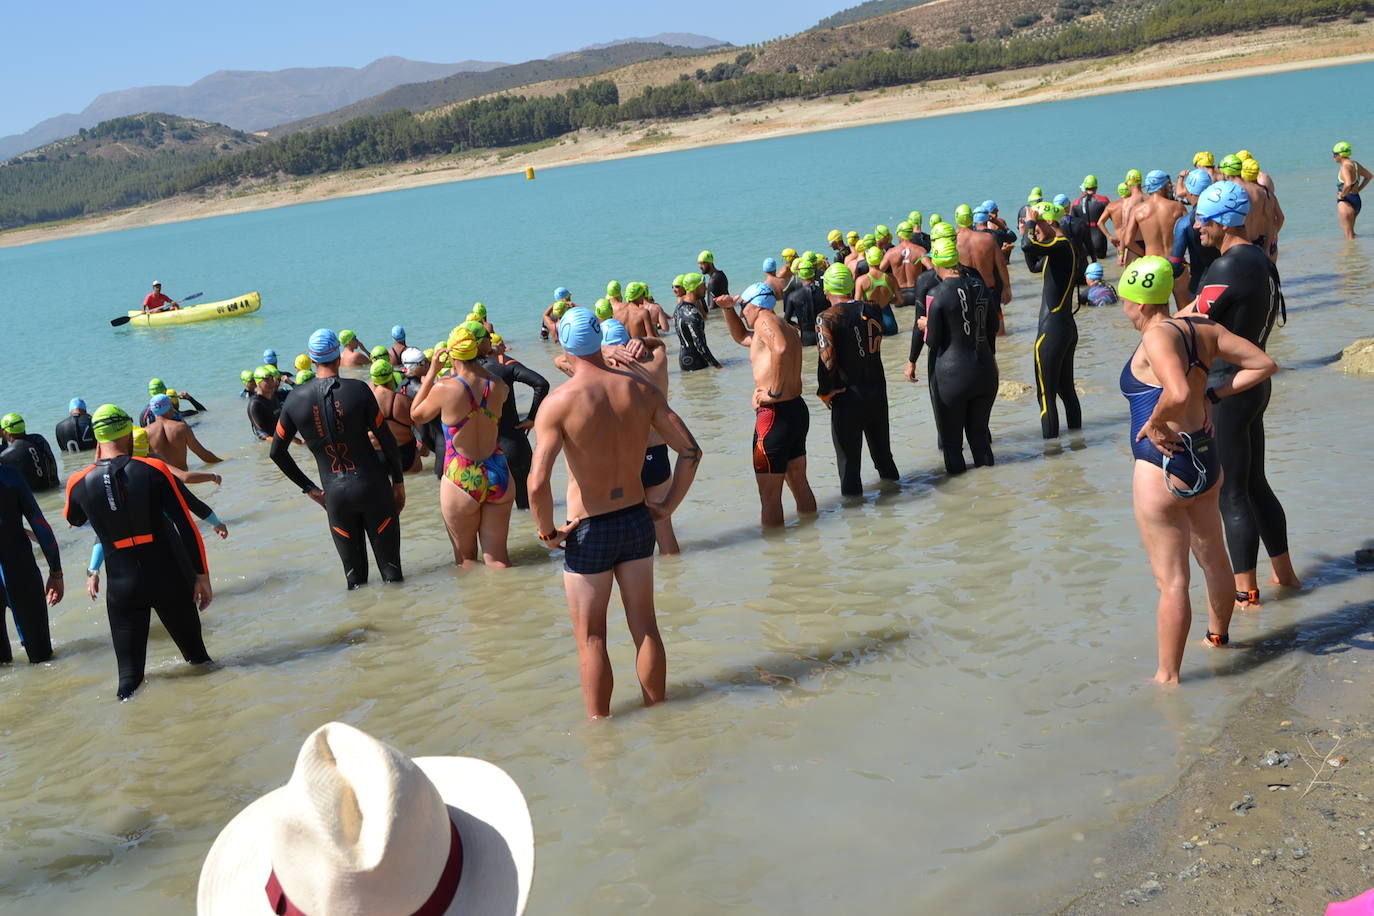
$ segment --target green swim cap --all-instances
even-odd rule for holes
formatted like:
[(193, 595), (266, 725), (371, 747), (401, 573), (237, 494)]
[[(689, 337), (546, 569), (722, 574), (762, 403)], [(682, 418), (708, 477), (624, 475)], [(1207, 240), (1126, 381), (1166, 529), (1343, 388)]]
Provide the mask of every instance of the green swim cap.
[(1035, 207), (1040, 219), (1051, 222), (1058, 222), (1063, 219), (1065, 210), (1062, 206), (1049, 202), (1042, 202)]
[(973, 225), (972, 210), (967, 204), (961, 204), (956, 208), (955, 215), (955, 219), (957, 226), (968, 228)]
[(876, 240), (874, 236), (870, 234), (865, 234), (860, 240), (860, 245), (862, 249), (866, 249), (875, 245), (876, 245)]
[(622, 286), (618, 281), (612, 280), (606, 285), (605, 295), (607, 299), (620, 299), (622, 294)]
[(929, 218), (929, 223), (932, 228), (937, 224), (943, 222), (943, 218), (937, 213), (932, 213)]
[(794, 268), (798, 276), (805, 280), (810, 280), (814, 279), (816, 273), (814, 263), (799, 258), (795, 264), (800, 264)]
[(1339, 141), (1333, 147), (1333, 155), (1337, 155), (1347, 157), (1351, 156), (1352, 151), (1351, 143), (1344, 141)]
[(385, 358), (387, 354), (387, 349), (381, 345), (377, 345), (372, 348), (370, 352), (371, 358), (375, 360), (381, 358)]
[(1043, 198), (1043, 190), (1040, 186), (1036, 186), (1032, 188), (1030, 193), (1036, 196)]
[(1230, 176), (1240, 176), (1242, 169), (1242, 162), (1236, 155), (1232, 154), (1223, 158), (1219, 166), (1220, 171)]
[(800, 259), (807, 264), (814, 264), (817, 262), (818, 258), (817, 254), (813, 251), (807, 250), (800, 255)]
[(378, 358), (373, 361), (370, 368), (370, 376), (375, 383), (382, 384), (389, 384), (393, 379), (393, 367), (388, 358)]
[(432, 360), (436, 348), (428, 348), (422, 351), (425, 359), (428, 360)]
[(684, 275), (676, 275), (671, 284), (674, 288), (683, 288)]
[(626, 300), (631, 301), (647, 296), (648, 292), (648, 288), (645, 283), (638, 281), (632, 281), (626, 288)]
[(897, 236), (904, 239), (911, 239), (914, 235), (915, 230), (909, 221), (902, 221), (897, 228)]
[(241, 382), (246, 383), (254, 380), (254, 370), (241, 370), (240, 377)]
[(560, 319), (570, 306), (569, 300), (559, 300), (553, 304), (552, 314), (555, 319)]
[(949, 239), (955, 239), (957, 236), (957, 230), (953, 225), (946, 223), (941, 223), (932, 227), (930, 234), (932, 240)]
[(261, 366), (253, 371), (253, 379), (256, 381), (261, 381), (273, 377), (273, 374), (270, 368), (266, 366)]
[(480, 319), (485, 319), (489, 315), (486, 307), (481, 301), (474, 304), (471, 312)]
[(12, 412), (0, 417), (0, 428), (12, 434), (17, 435), (23, 434), (26, 430), (25, 423), (21, 415)]
[(1117, 187), (1119, 197), (1126, 197), (1129, 193), (1129, 187), (1126, 183), (1122, 182)]
[(876, 226), (873, 234), (876, 239), (880, 240), (884, 238), (891, 238), (891, 231), (888, 226), (880, 224), (881, 225)]
[(346, 329), (339, 332), (338, 338), (341, 345), (346, 346), (357, 338), (354, 331)]
[(1142, 173), (1137, 169), (1131, 169), (1126, 173), (1125, 182), (1128, 186), (1133, 185), (1141, 185), (1143, 178)]
[(1041, 194), (1033, 192), (1027, 196), (1027, 205), (1033, 205), (1039, 203), (1043, 198)]
[(166, 386), (162, 379), (158, 378), (151, 378), (148, 383), (148, 392), (151, 397), (166, 392)]
[(1098, 181), (1095, 175), (1090, 174), (1084, 177), (1081, 187), (1082, 190), (1095, 190), (1098, 186)]
[(959, 263), (957, 245), (954, 239), (944, 238), (933, 243), (930, 255), (932, 261), (937, 267), (948, 268), (956, 267)]
[(700, 263), (714, 263), (714, 254), (709, 250), (704, 250), (699, 253), (697, 260)]
[(468, 330), (476, 341), (480, 341), (488, 336), (488, 332), (484, 324), (480, 321), (474, 320), (470, 320), (461, 325)]
[(885, 253), (875, 245), (865, 250), (865, 257), (870, 267), (876, 267), (881, 264)]
[(1172, 292), (1174, 277), (1172, 265), (1166, 258), (1159, 256), (1146, 256), (1137, 259), (1124, 268), (1118, 286), (1118, 293), (1121, 298), (1142, 304), (1159, 305), (1167, 303)]
[(131, 434), (134, 423), (127, 413), (117, 406), (112, 404), (103, 404), (92, 415), (92, 428), (97, 442), (106, 443), (115, 441)]
[(295, 384), (298, 386), (303, 384), (315, 378), (315, 373), (309, 369), (304, 369), (295, 374)]
[(698, 272), (690, 272), (683, 275), (683, 289), (689, 292), (693, 291), (701, 287), (705, 282), (702, 274)]
[(918, 210), (912, 210), (908, 215), (907, 220), (910, 222), (914, 229), (918, 229), (922, 226), (923, 214)]
[(594, 313), (598, 319), (605, 320), (613, 317), (613, 308), (607, 299), (603, 298), (597, 300), (594, 305)]
[(837, 263), (830, 266), (823, 275), (823, 284), (825, 292), (836, 295), (852, 295), (854, 288), (854, 277), (850, 270), (842, 263)]

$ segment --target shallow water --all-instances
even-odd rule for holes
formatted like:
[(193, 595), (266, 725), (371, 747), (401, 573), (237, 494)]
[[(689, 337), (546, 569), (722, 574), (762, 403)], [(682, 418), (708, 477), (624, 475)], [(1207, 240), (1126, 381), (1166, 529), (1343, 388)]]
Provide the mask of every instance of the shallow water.
[[(73, 592), (51, 615), (58, 660), (0, 670), (0, 891), (14, 912), (105, 913), (108, 909), (186, 912), (203, 856), (221, 826), (248, 801), (286, 781), (303, 736), (330, 718), (352, 722), (414, 755), (455, 753), (495, 760), (518, 780), (530, 803), (539, 851), (531, 912), (799, 912), (1036, 911), (1093, 872), (1096, 840), (1167, 788), (1236, 701), (1300, 660), (1298, 652), (1252, 667), (1238, 654), (1188, 650), (1183, 690), (1153, 689), (1155, 594), (1131, 514), (1126, 408), (1115, 379), (1136, 337), (1117, 310), (1081, 310), (1078, 360), (1086, 428), (1051, 445), (1040, 442), (1033, 397), (998, 401), (993, 417), (997, 468), (944, 478), (925, 387), (900, 380), (906, 335), (886, 347), (899, 485), (871, 486), (862, 500), (840, 500), (823, 408), (812, 398), (811, 477), (821, 504), (819, 517), (761, 537), (747, 447), (752, 423), (746, 355), (713, 319), (708, 333), (727, 370), (673, 377), (672, 399), (708, 453), (677, 524), (685, 555), (657, 561), (658, 607), (669, 655), (669, 705), (641, 710), (624, 627), (611, 627), (618, 686), (612, 723), (585, 724), (559, 575), (521, 513), (513, 521), (513, 571), (452, 569), (431, 476), (413, 477), (404, 522), (407, 585), (346, 594), (320, 511), (288, 485), (248, 436), (235, 376), (273, 345), (287, 362), (317, 325), (353, 326), (372, 345), (399, 319), (417, 342), (436, 339), (481, 298), (522, 359), (554, 377), (531, 320), (560, 282), (588, 303), (605, 279), (642, 270), (659, 292), (708, 245), (739, 288), (754, 277), (749, 267), (783, 244), (821, 246), (832, 221), (895, 222), (910, 205), (952, 214), (951, 188), (985, 188), (1009, 211), (1028, 184), (1071, 188), (1089, 167), (1105, 179), (1130, 167), (1181, 167), (1198, 141), (1122, 125), (1135, 160), (1077, 153), (1061, 168), (1050, 151), (1008, 157), (992, 174), (951, 158), (936, 177), (924, 166), (895, 203), (891, 183), (817, 182), (811, 200), (780, 206), (765, 193), (805, 174), (843, 175), (856, 154), (949, 147), (983, 131), (1009, 137), (1048, 117), (1081, 124), (1149, 104), (1198, 106), (1256, 89), (1307, 99), (1281, 134), (1238, 122), (1208, 139), (1217, 152), (1248, 142), (1275, 177), (1290, 218), (1281, 262), (1291, 319), (1270, 344), (1281, 366), (1269, 415), (1269, 474), (1287, 508), (1295, 562), (1313, 587), (1235, 622), (1238, 639), (1261, 637), (1294, 622), (1312, 628), (1370, 592), (1346, 560), (1369, 537), (1365, 471), (1374, 442), (1369, 384), (1325, 363), (1352, 339), (1374, 333), (1374, 286), (1369, 243), (1332, 240), (1330, 133), (1372, 103), (1337, 92), (1374, 72), (1364, 66), (867, 128), (552, 171), (532, 183), (502, 178), (2, 250), (0, 272), (13, 298), (44, 298), (12, 332), (25, 351), (69, 360), (70, 370), (25, 384), (7, 375), (0, 398), (46, 434), (70, 395), (138, 404), (147, 375), (158, 374), (211, 404), (197, 432), (224, 457), (225, 488), (197, 488), (232, 528), (229, 542), (209, 545), (217, 600), (203, 617), (217, 669), (190, 670), (155, 626), (148, 682), (134, 702), (118, 705), (103, 606)], [(165, 330), (110, 330), (103, 321), (132, 305), (155, 273), (172, 294), (264, 291), (258, 317)], [(1029, 383), (1037, 285), (1019, 269), (999, 357), (1003, 379)], [(71, 588), (79, 588), (90, 535), (58, 526)], [(50, 519), (60, 515), (59, 498), (41, 498)]]

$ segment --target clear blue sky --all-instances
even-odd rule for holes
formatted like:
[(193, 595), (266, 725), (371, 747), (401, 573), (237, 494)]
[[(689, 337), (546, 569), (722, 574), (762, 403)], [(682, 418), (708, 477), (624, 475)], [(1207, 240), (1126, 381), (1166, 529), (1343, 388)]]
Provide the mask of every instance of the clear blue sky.
[(822, 18), (859, 0), (802, 0), (780, 5), (733, 0), (690, 0), (686, 2), (603, 0), (595, 4), (548, 0), (477, 2), (470, 0), (398, 0), (364, 3), (287, 0), (214, 0), (194, 2), (16, 0), (3, 13), (4, 51), (0, 56), (0, 136), (22, 132), (48, 116), (80, 111), (102, 92), (147, 85), (186, 85), (219, 69), (267, 70), (334, 65), (361, 66), (388, 54), (438, 63), (472, 59), (520, 62), (615, 39), (669, 32), (693, 32), (744, 45), (803, 30)]

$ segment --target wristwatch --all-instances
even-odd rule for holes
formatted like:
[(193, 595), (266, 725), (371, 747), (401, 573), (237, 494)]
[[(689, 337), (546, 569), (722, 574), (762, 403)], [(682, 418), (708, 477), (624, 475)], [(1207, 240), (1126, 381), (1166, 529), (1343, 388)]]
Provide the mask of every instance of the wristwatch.
[(1209, 386), (1205, 391), (1205, 395), (1212, 404), (1217, 404), (1221, 399), (1216, 393), (1214, 388)]

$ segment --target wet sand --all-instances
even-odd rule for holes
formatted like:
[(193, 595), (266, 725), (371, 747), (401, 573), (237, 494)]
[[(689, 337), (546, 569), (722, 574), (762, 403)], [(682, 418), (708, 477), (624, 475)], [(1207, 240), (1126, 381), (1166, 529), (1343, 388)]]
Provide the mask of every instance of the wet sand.
[(229, 191), (181, 196), (109, 214), (0, 233), (0, 248), (79, 236), (523, 172), (526, 166), (543, 169), (827, 130), (1185, 84), (1213, 79), (1261, 75), (1374, 60), (1374, 22), (1358, 25), (1342, 22), (1310, 28), (1281, 28), (1253, 34), (1177, 42), (1129, 55), (940, 81), (920, 85), (723, 111), (687, 120), (647, 122), (600, 131), (581, 131), (536, 148), (480, 151), (310, 177), (291, 177), (242, 183)]

